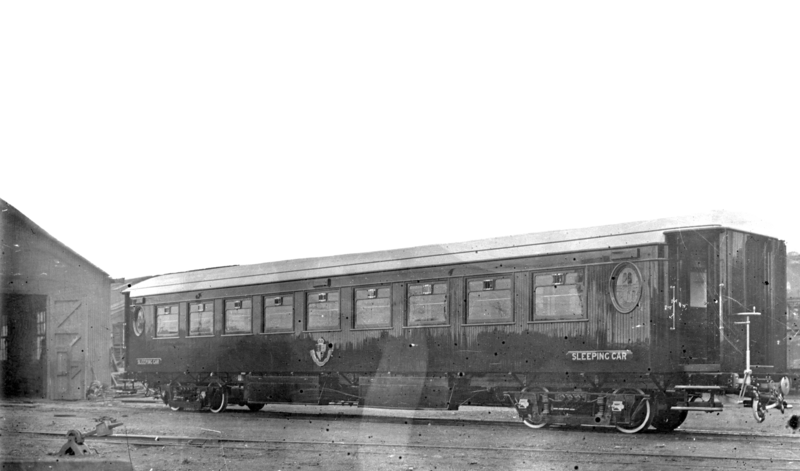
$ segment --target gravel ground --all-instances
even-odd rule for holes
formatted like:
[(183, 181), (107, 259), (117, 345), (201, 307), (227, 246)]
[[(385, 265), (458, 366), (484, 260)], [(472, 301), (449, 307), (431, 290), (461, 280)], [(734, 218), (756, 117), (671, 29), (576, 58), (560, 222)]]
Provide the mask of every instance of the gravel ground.
[[(112, 417), (125, 425), (114, 429), (115, 436), (142, 435), (166, 437), (195, 437), (206, 441), (201, 447), (187, 444), (154, 446), (127, 446), (96, 439), (86, 442), (99, 453), (91, 459), (121, 461), (136, 470), (173, 470), (216, 469), (230, 471), (253, 469), (303, 470), (308, 469), (344, 470), (355, 469), (552, 469), (603, 469), (612, 463), (586, 461), (578, 464), (560, 455), (534, 462), (502, 452), (499, 447), (514, 445), (539, 446), (551, 439), (553, 450), (582, 436), (581, 446), (590, 445), (602, 450), (624, 447), (639, 440), (642, 449), (657, 446), (650, 441), (668, 439), (666, 449), (674, 440), (677, 454), (685, 447), (679, 443), (687, 433), (702, 431), (727, 434), (746, 433), (800, 446), (800, 433), (789, 425), (789, 419), (800, 412), (800, 401), (790, 400), (798, 408), (784, 415), (772, 410), (763, 424), (756, 424), (750, 411), (729, 403), (723, 413), (693, 413), (675, 434), (650, 433), (633, 436), (601, 431), (532, 432), (521, 425), (515, 412), (508, 408), (463, 407), (460, 411), (379, 409), (337, 406), (270, 405), (256, 414), (244, 408), (232, 407), (222, 415), (203, 412), (171, 411), (159, 401), (147, 398), (106, 401), (78, 402), (30, 401), (0, 402), (0, 456), (5, 461), (25, 459), (56, 460), (55, 454), (64, 443), (66, 431), (72, 429), (86, 432), (94, 428), (95, 418)], [(762, 453), (783, 453), (783, 448), (765, 448), (768, 441), (761, 440), (758, 446)], [(264, 441), (216, 443), (217, 438)], [(634, 470), (640, 463), (633, 461), (629, 468), (615, 462), (614, 467)], [(731, 449), (747, 449), (748, 438)], [(56, 436), (34, 435), (26, 432), (53, 432)], [(425, 446), (455, 447), (449, 452)], [(722, 446), (713, 438), (707, 445)], [(111, 469), (107, 463), (95, 469)], [(529, 442), (532, 436), (544, 440)]]

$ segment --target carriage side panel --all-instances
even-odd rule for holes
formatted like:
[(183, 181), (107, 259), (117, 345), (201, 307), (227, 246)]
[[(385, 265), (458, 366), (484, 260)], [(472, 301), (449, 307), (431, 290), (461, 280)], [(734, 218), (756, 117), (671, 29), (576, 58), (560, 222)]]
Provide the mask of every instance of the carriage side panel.
[[(131, 370), (170, 373), (187, 371), (204, 372), (260, 372), (280, 374), (313, 374), (323, 372), (422, 374), (467, 374), (553, 372), (647, 372), (650, 367), (650, 321), (659, 281), (658, 245), (626, 250), (625, 262), (634, 264), (642, 274), (642, 294), (635, 309), (625, 315), (616, 311), (609, 295), (609, 280), (617, 263), (612, 250), (551, 255), (506, 261), (406, 270), (333, 278), (324, 283), (327, 289), (338, 291), (340, 298), (340, 328), (325, 330), (308, 330), (306, 323), (306, 295), (322, 289), (315, 285), (320, 280), (304, 280), (266, 285), (244, 286), (148, 297), (144, 306), (147, 328), (143, 336), (131, 339)], [(534, 275), (560, 271), (584, 272), (582, 300), (586, 315), (578, 321), (538, 321), (534, 316)], [(467, 281), (492, 276), (509, 277), (513, 282), (513, 319), (495, 324), (466, 324)], [(449, 323), (441, 326), (410, 327), (406, 325), (408, 284), (434, 280), (447, 281)], [(391, 326), (369, 329), (354, 329), (354, 286), (391, 286)], [(293, 331), (289, 333), (262, 333), (263, 295), (293, 294)], [(208, 337), (188, 337), (185, 330), (187, 304), (197, 299), (214, 300), (214, 334)], [(224, 335), (224, 300), (234, 298), (249, 299), (252, 305), (252, 333)], [(180, 305), (182, 326), (177, 338), (155, 338), (154, 306), (169, 303)], [(312, 351), (320, 337), (332, 349), (330, 357), (323, 366), (313, 363)], [(610, 361), (602, 361), (590, 355), (592, 351), (631, 351)], [(139, 364), (137, 358), (161, 358)]]

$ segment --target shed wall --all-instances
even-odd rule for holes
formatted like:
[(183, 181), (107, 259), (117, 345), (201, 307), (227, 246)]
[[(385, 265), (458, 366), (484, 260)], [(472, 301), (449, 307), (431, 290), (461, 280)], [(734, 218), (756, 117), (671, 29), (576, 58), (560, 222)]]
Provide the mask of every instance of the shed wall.
[[(45, 375), (45, 397), (53, 399), (85, 399), (88, 386), (95, 378), (105, 384), (110, 382), (110, 365), (111, 329), (108, 316), (110, 300), (110, 279), (108, 275), (60, 243), (10, 206), (0, 201), (5, 210), (0, 221), (0, 237), (4, 246), (0, 262), (0, 300), (16, 296), (40, 296), (46, 298)], [(3, 317), (12, 315), (7, 307), (0, 306)]]

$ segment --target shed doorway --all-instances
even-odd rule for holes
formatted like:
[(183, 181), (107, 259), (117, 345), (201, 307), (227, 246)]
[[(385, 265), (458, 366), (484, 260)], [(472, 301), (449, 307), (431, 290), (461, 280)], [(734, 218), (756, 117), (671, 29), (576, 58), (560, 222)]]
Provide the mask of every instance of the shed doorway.
[(47, 296), (41, 295), (3, 294), (0, 298), (0, 382), (0, 393), (5, 397), (45, 398), (47, 394), (46, 380), (47, 376), (46, 331), (47, 307)]

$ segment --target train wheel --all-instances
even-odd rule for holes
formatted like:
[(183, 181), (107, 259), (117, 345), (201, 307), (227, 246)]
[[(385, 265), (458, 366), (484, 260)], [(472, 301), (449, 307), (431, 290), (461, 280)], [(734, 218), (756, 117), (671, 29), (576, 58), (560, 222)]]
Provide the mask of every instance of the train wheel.
[(652, 426), (656, 429), (663, 432), (669, 432), (674, 430), (684, 422), (688, 415), (688, 411), (675, 411), (667, 410), (654, 416), (652, 422)]
[[(645, 398), (635, 407), (633, 416), (632, 416), (630, 425), (616, 425), (617, 430), (623, 433), (632, 434), (637, 433), (648, 428), (650, 426), (653, 417), (652, 412), (651, 401), (649, 398)], [(623, 394), (627, 393), (645, 395), (643, 391), (636, 389), (630, 389), (628, 390), (618, 390), (613, 393), (616, 394)]]
[(251, 412), (255, 412), (259, 411), (266, 405), (263, 403), (249, 403), (248, 401), (247, 406)]
[[(172, 406), (171, 402), (174, 395), (172, 392), (173, 386), (171, 383), (167, 388), (162, 395), (162, 399), (164, 403), (168, 405), (172, 411), (179, 411), (183, 408), (179, 406)], [(175, 388), (179, 387), (180, 383), (178, 383), (174, 386)]]
[(213, 387), (209, 394), (209, 401), (210, 411), (213, 413), (220, 413), (226, 410), (228, 403), (228, 395), (226, 390), (224, 386), (220, 385), (217, 387)]
[[(527, 417), (522, 420), (523, 424), (528, 427), (534, 429), (538, 429), (546, 427), (548, 424), (546, 421), (544, 416), (537, 410), (534, 413)], [(541, 387), (533, 387), (529, 388), (524, 388), (521, 392), (528, 392), (545, 393), (549, 392), (547, 388)]]
[[(654, 399), (653, 405), (654, 411), (651, 425), (660, 432), (671, 432), (682, 424), (688, 416), (688, 411), (676, 411), (670, 410), (669, 400), (665, 394), (658, 394)], [(694, 397), (689, 400), (694, 401), (699, 398)]]
[(538, 429), (543, 428), (548, 425), (544, 418), (540, 413), (535, 416), (532, 415), (523, 419), (523, 424), (530, 428), (534, 429)]
[(764, 406), (759, 401), (758, 397), (752, 399), (752, 409), (754, 417), (757, 423), (763, 423), (766, 417), (766, 410)]

